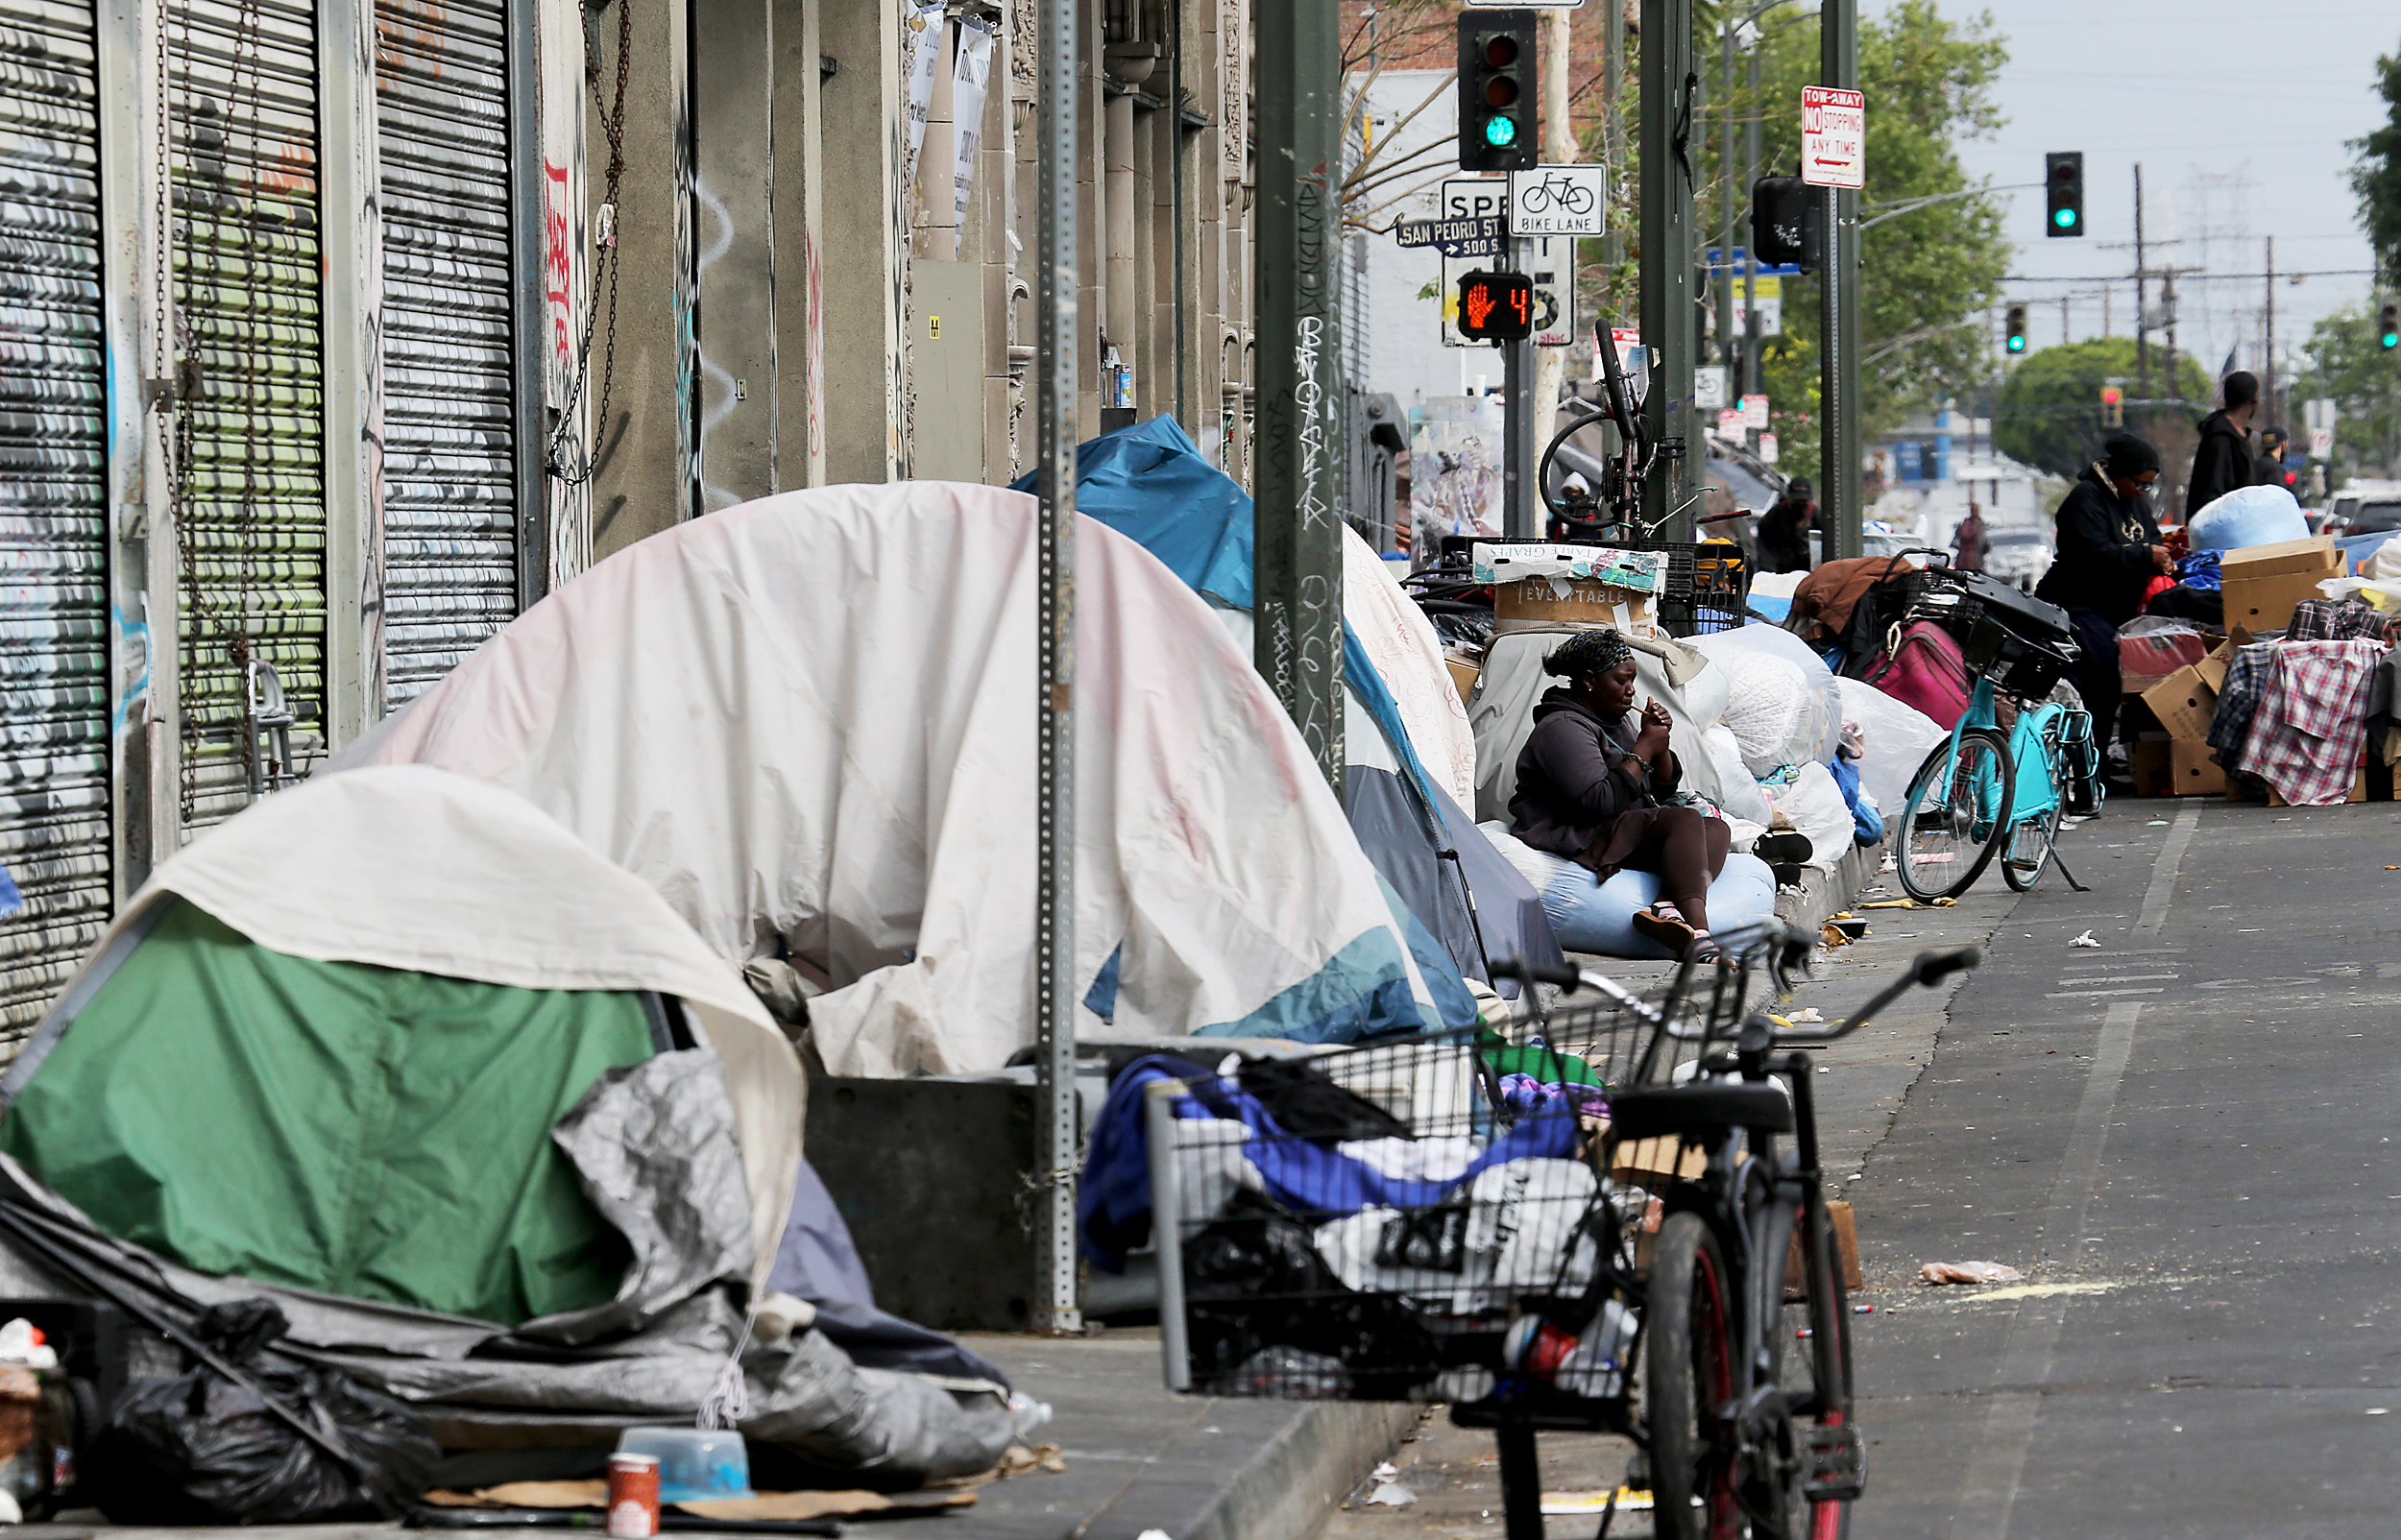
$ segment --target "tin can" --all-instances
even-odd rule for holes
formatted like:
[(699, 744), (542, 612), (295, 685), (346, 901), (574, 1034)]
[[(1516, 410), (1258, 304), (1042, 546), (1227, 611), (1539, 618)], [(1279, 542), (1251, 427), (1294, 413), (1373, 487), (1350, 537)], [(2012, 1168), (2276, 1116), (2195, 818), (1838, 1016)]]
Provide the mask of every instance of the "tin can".
[(660, 1460), (654, 1456), (619, 1453), (612, 1455), (608, 1463), (606, 1532), (614, 1540), (645, 1540), (660, 1533)]

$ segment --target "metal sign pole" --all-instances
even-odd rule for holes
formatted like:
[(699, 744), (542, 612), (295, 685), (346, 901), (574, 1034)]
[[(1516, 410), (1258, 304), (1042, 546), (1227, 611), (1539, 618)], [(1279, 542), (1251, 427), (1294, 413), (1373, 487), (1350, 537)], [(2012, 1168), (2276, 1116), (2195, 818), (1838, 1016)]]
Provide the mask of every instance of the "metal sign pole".
[[(1643, 411), (1656, 441), (1682, 448), (1693, 446), (1697, 329), (1693, 295), (1694, 156), (1700, 149), (1694, 118), (1699, 84), (1692, 59), (1692, 0), (1642, 0), (1640, 36), (1640, 327), (1652, 362)], [(1641, 520), (1661, 539), (1690, 539), (1694, 465), (1687, 458), (1672, 457), (1642, 487)]]
[(1035, 1329), (1061, 1334), (1081, 1332), (1075, 1227), (1075, 1189), (1079, 1143), (1075, 1071), (1075, 881), (1076, 814), (1073, 720), (1078, 385), (1077, 67), (1079, 31), (1076, 0), (1041, 0), (1038, 99), (1037, 450), (1040, 520), (1038, 565), (1039, 653), (1036, 967), (1037, 1078), (1041, 1125)]
[[(1822, 296), (1821, 386), (1823, 416), (1820, 497), (1839, 558), (1863, 555), (1859, 341), (1861, 317), (1858, 290), (1860, 248), (1859, 192), (1851, 188), (1820, 188), (1825, 200), (1827, 247)], [(1856, 0), (1827, 0), (1821, 11), (1821, 84), (1855, 91), (1858, 83)]]
[(1339, 20), (1335, 0), (1282, 0), (1254, 8), (1256, 182), (1254, 291), (1257, 316), (1257, 448), (1254, 522), (1255, 567), (1254, 657), (1338, 797), (1344, 789), (1340, 519), (1343, 503), (1345, 402), (1335, 258), (1341, 237), (1340, 189), (1343, 141), (1340, 106)]
[[(1536, 380), (1538, 373), (1534, 340), (1529, 337), (1502, 343), (1504, 386), (1503, 508), (1505, 537), (1516, 541), (1540, 540), (1544, 522), (1537, 477), (1538, 466)], [(1508, 241), (1510, 270), (1531, 273), (1533, 240), (1518, 236)]]

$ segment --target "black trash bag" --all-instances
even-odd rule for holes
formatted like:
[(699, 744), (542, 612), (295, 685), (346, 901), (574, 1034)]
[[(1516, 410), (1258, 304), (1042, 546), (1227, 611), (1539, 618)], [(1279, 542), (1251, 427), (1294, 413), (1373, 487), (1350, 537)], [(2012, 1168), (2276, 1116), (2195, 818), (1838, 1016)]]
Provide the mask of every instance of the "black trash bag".
[(193, 1335), (264, 1392), (332, 1438), (353, 1457), (355, 1473), (268, 1408), (255, 1393), (198, 1362), (178, 1378), (136, 1381), (119, 1400), (86, 1456), (79, 1489), (115, 1523), (126, 1525), (257, 1525), (395, 1518), (428, 1486), (441, 1452), (424, 1421), (407, 1405), (360, 1384), (337, 1369), (308, 1364), (268, 1350), (288, 1330), (285, 1316), (271, 1300), (254, 1299), (210, 1307), (194, 1325)]

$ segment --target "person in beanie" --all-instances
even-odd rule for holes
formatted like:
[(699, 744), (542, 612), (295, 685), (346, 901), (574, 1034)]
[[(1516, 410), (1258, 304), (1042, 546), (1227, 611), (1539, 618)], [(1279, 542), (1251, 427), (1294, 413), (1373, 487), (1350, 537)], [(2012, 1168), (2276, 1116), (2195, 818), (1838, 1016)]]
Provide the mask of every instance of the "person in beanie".
[(2198, 426), (2200, 436), (2188, 484), (2185, 504), (2187, 519), (2224, 493), (2255, 484), (2255, 457), (2249, 441), (2249, 428), (2258, 404), (2259, 386), (2255, 375), (2239, 370), (2227, 375), (2222, 384), (2223, 408), (2207, 416)]
[(1787, 483), (1778, 502), (1760, 517), (1758, 534), (1760, 569), (1767, 572), (1807, 571), (1810, 567), (1808, 537), (1818, 512), (1811, 499), (1814, 488), (1807, 478), (1796, 478)]
[(1659, 874), (1660, 900), (1632, 917), (1634, 928), (1679, 955), (1710, 955), (1706, 894), (1724, 869), (1732, 842), (1728, 824), (1690, 806), (1663, 805), (1682, 781), (1682, 768), (1669, 744), (1671, 718), (1656, 700), (1637, 710), (1634, 651), (1613, 628), (1579, 632), (1544, 657), (1543, 670), (1567, 682), (1546, 691), (1535, 709), (1535, 726), (1517, 759), (1516, 789), (1510, 803), (1513, 834), (1527, 844), (1585, 866), (1602, 882), (1626, 867)]
[(2171, 569), (2172, 561), (2148, 502), (2148, 491), (2157, 481), (2161, 464), (2156, 449), (2139, 437), (2124, 433), (2107, 440), (2101, 457), (2085, 469), (2056, 512), (2056, 557), (2036, 590), (2036, 596), (2067, 610), (2081, 655), (2074, 679), (2093, 718), (2095, 744), (2110, 743), (2122, 691), (2117, 628), (2138, 614), (2152, 578)]
[(2260, 451), (2256, 459), (2252, 485), (2278, 485), (2293, 491), (2298, 481), (2297, 473), (2287, 468), (2283, 461), (2289, 439), (2284, 429), (2271, 427), (2262, 431), (2260, 438)]

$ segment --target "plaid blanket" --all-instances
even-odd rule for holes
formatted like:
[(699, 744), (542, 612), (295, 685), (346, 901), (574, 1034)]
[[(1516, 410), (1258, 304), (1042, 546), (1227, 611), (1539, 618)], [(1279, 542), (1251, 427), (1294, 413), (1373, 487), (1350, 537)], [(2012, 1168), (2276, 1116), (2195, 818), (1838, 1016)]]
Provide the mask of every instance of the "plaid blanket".
[(2292, 641), (2370, 639), (2390, 642), (2394, 618), (2358, 600), (2309, 599), (2297, 603), (2284, 639)]
[(2360, 763), (2365, 736), (2365, 708), (2371, 673), (2387, 652), (2384, 642), (2353, 639), (2272, 643), (2263, 687), (2235, 768), (2263, 779), (2293, 806), (2338, 805), (2347, 798)]

